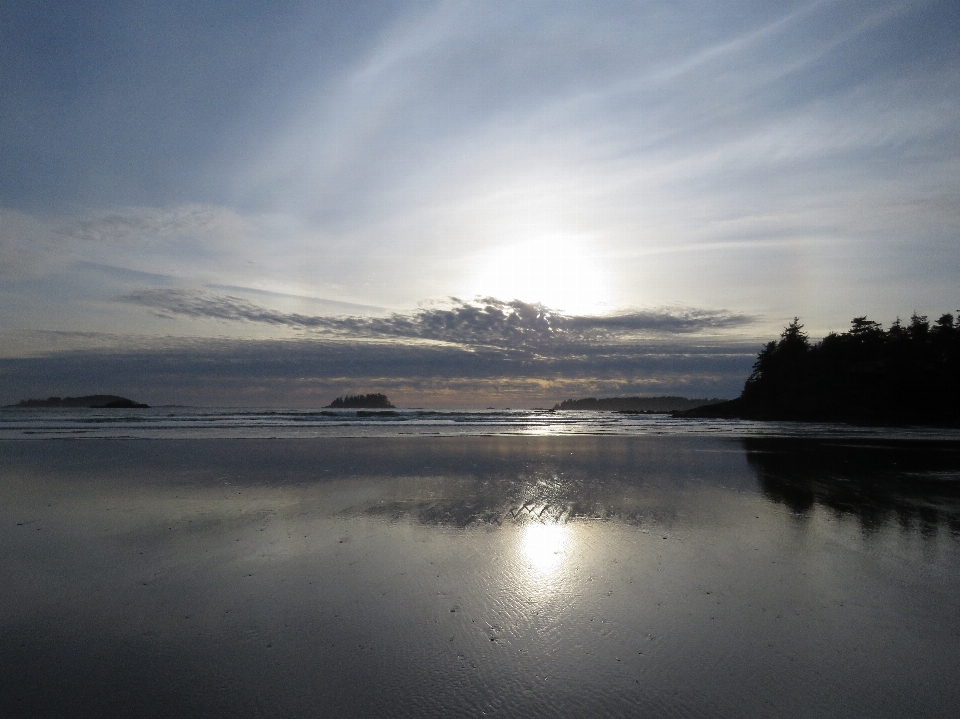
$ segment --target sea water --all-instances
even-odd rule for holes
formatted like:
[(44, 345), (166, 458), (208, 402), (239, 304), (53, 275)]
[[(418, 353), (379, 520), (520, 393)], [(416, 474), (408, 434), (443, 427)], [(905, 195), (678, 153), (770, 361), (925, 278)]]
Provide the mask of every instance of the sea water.
[(143, 439), (367, 437), (417, 436), (600, 435), (636, 436), (645, 435), (785, 436), (884, 437), (960, 440), (960, 429), (936, 429), (924, 427), (881, 428), (828, 423), (766, 422), (674, 418), (670, 414), (544, 410), (489, 410), (453, 411), (412, 409), (392, 410), (333, 410), (167, 407), (144, 409), (65, 409), (0, 407), (0, 439), (88, 438), (93, 439), (139, 438)]

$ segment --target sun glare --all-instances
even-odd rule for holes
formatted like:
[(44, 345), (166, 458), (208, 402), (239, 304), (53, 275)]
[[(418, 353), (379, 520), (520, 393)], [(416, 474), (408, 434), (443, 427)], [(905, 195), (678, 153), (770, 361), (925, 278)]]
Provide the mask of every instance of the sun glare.
[(555, 524), (542, 524), (534, 522), (525, 525), (522, 541), (522, 548), (525, 559), (540, 573), (548, 574), (554, 571), (559, 565), (562, 559), (567, 539), (567, 530), (563, 525)]
[(596, 255), (585, 243), (573, 238), (553, 237), (494, 247), (476, 257), (467, 279), (466, 296), (490, 296), (505, 300), (519, 299), (528, 302), (540, 302), (551, 308), (574, 314), (586, 314), (602, 312), (612, 301), (611, 278)]

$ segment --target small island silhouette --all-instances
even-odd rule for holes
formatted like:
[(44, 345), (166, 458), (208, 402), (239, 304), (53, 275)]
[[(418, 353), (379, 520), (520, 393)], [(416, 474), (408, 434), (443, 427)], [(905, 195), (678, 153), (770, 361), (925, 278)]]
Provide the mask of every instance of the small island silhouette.
[(77, 397), (64, 397), (52, 396), (45, 399), (29, 399), (23, 400), (10, 407), (41, 408), (117, 408), (121, 409), (138, 408), (150, 408), (147, 404), (139, 403), (124, 397), (113, 395), (90, 395)]
[(679, 417), (769, 420), (836, 421), (870, 425), (894, 425), (917, 424), (945, 426), (960, 426), (960, 325), (949, 312), (931, 324), (926, 317), (915, 313), (907, 325), (898, 319), (887, 329), (864, 316), (853, 318), (849, 331), (829, 334), (819, 342), (811, 343), (797, 317), (784, 329), (778, 341), (771, 341), (761, 350), (740, 396), (734, 400), (675, 413)]
[(395, 407), (384, 394), (376, 393), (377, 394), (354, 395), (347, 395), (342, 397), (338, 397), (325, 408), (334, 409), (395, 409)]
[(675, 411), (692, 409), (700, 406), (725, 402), (721, 399), (693, 399), (676, 396), (661, 396), (649, 397), (633, 396), (627, 397), (568, 399), (554, 405), (553, 410), (578, 410), (609, 411), (645, 413), (665, 413)]

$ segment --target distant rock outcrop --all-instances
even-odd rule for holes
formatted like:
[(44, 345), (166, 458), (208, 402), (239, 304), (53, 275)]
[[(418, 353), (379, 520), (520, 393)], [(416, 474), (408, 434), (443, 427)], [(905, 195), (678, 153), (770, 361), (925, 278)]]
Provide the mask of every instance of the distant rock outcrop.
[(569, 399), (553, 406), (553, 410), (582, 410), (605, 411), (664, 413), (675, 411), (687, 410), (706, 405), (721, 403), (723, 399), (692, 399), (676, 396), (668, 396), (646, 397), (635, 396), (628, 397)]
[(139, 403), (124, 397), (113, 395), (91, 395), (76, 397), (60, 397), (52, 396), (45, 399), (30, 399), (22, 400), (12, 407), (35, 408), (119, 408), (123, 409), (134, 408), (150, 408), (147, 404)]
[(384, 394), (376, 393), (377, 394), (353, 395), (348, 395), (337, 398), (325, 407), (333, 409), (395, 409), (395, 407)]

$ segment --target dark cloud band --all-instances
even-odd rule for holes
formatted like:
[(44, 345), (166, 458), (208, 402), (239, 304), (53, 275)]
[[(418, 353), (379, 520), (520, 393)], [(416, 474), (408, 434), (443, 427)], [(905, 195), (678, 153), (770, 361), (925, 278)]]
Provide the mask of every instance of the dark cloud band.
[(0, 384), (5, 389), (0, 404), (8, 404), (30, 396), (79, 395), (102, 391), (123, 394), (153, 404), (173, 403), (232, 406), (312, 406), (349, 391), (384, 391), (401, 404), (426, 406), (547, 405), (567, 397), (626, 394), (684, 394), (690, 396), (736, 396), (756, 355), (754, 345), (674, 341), (652, 342), (645, 345), (599, 345), (591, 351), (511, 352), (496, 348), (468, 348), (447, 344), (307, 338), (286, 340), (170, 340), (168, 345), (142, 349), (78, 350), (37, 357), (0, 360)]
[(124, 295), (121, 301), (147, 307), (163, 316), (182, 316), (240, 322), (252, 322), (310, 330), (336, 336), (361, 338), (430, 340), (474, 347), (493, 347), (515, 351), (553, 348), (558, 349), (566, 345), (620, 343), (640, 335), (667, 335), (690, 334), (734, 328), (751, 323), (755, 319), (747, 315), (719, 310), (686, 309), (678, 310), (652, 310), (604, 316), (564, 315), (540, 304), (484, 298), (470, 302), (452, 297), (447, 305), (422, 308), (408, 314), (395, 313), (385, 317), (314, 316), (280, 312), (259, 306), (239, 297), (171, 289), (152, 289)]

